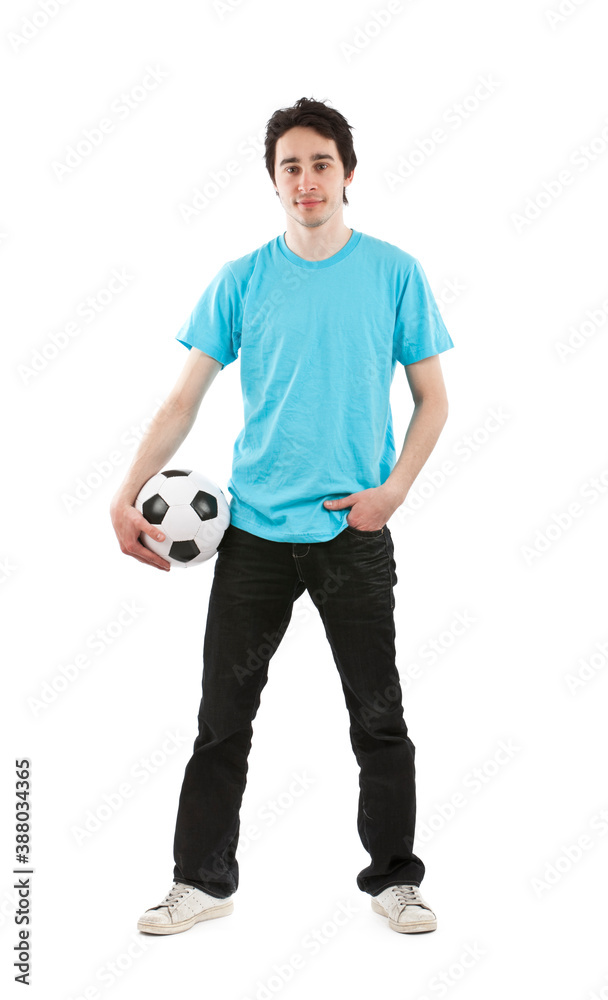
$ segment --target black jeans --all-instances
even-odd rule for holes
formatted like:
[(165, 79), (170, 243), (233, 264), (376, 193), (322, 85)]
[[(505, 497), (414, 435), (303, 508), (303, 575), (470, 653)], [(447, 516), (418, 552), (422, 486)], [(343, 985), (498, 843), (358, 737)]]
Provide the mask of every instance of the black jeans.
[(412, 853), (415, 827), (415, 749), (404, 722), (400, 681), (395, 659), (394, 586), (397, 580), (392, 538), (388, 526), (367, 533), (348, 526), (330, 541), (306, 544), (267, 540), (229, 524), (218, 549), (208, 609), (203, 655), (202, 696), (198, 718), (199, 732), (185, 772), (179, 801), (174, 844), (174, 879), (195, 886), (220, 899), (231, 895), (238, 888), (239, 872), (236, 856), (241, 809), (253, 732), (252, 722), (259, 708), (261, 692), (268, 679), (268, 663), (281, 642), (291, 618), (294, 601), (307, 589), (320, 614), (339, 673), (350, 718), (350, 739), (359, 767), (358, 834), (372, 862), (357, 875), (357, 886), (373, 896), (392, 884), (421, 884), (425, 869), (421, 860)]

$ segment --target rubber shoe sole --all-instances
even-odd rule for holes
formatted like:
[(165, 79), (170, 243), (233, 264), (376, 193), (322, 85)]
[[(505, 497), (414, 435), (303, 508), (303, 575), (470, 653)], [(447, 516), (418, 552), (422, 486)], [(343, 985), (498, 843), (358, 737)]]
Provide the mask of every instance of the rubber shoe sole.
[(186, 920), (170, 924), (163, 924), (149, 923), (142, 918), (138, 919), (137, 926), (138, 930), (145, 933), (158, 934), (162, 935), (179, 933), (188, 930), (197, 923), (206, 920), (225, 916), (231, 914), (234, 908), (233, 900), (221, 905), (213, 906), (206, 909)]
[(429, 920), (415, 922), (411, 921), (406, 924), (396, 922), (390, 918), (387, 912), (384, 908), (376, 899), (372, 897), (371, 903), (373, 911), (388, 918), (389, 927), (397, 932), (406, 933), (415, 933), (436, 930), (437, 926), (436, 918)]

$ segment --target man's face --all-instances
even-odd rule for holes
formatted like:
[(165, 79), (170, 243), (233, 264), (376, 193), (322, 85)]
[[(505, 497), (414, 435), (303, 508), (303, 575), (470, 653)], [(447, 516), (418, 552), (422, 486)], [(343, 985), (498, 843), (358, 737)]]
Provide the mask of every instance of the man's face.
[(335, 141), (324, 137), (310, 127), (293, 127), (277, 140), (275, 156), (275, 187), (285, 211), (296, 221), (306, 227), (319, 227), (343, 207), (343, 188), (351, 183), (355, 170), (345, 179), (343, 166)]

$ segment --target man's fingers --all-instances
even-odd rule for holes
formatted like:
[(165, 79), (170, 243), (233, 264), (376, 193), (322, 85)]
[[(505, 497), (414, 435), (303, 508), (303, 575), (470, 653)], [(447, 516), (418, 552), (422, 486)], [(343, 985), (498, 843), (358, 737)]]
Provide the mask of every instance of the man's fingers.
[(164, 570), (170, 570), (170, 563), (158, 556), (139, 542), (138, 541), (136, 550), (131, 554), (136, 558), (142, 562)]
[(171, 565), (168, 561), (159, 556), (150, 549), (139, 542), (139, 540), (135, 540), (131, 547), (123, 548), (123, 552), (135, 558), (139, 561), (145, 564), (152, 565), (160, 569), (169, 570)]
[(165, 537), (164, 534), (158, 526), (150, 524), (142, 515), (138, 522), (140, 533), (144, 533), (158, 541), (162, 541)]
[(159, 526), (150, 524), (147, 520), (133, 505), (125, 504), (119, 504), (111, 506), (111, 516), (114, 529), (122, 552), (135, 558), (142, 563), (167, 571), (171, 569), (171, 564), (139, 541), (142, 534), (160, 542), (164, 540), (165, 534)]

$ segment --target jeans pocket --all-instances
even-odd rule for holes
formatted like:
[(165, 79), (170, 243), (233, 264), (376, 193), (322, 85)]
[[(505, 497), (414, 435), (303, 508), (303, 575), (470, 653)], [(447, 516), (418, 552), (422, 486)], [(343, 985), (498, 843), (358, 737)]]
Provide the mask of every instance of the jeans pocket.
[(375, 530), (371, 531), (364, 531), (347, 524), (346, 529), (349, 533), (363, 537), (378, 537), (384, 534), (384, 526), (380, 529)]

